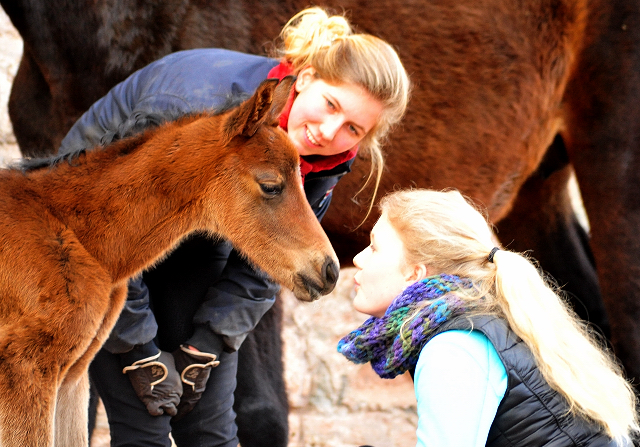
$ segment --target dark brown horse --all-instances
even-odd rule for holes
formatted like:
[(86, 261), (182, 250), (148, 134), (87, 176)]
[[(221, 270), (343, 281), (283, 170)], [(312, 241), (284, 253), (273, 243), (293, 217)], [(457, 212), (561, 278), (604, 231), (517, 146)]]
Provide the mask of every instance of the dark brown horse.
[[(640, 0), (538, 0), (514, 3), (502, 0), (442, 0), (366, 2), (355, 0), (328, 0), (322, 3), (347, 11), (359, 30), (378, 34), (396, 46), (416, 86), (405, 123), (391, 136), (381, 193), (397, 186), (456, 187), (488, 207), (503, 243), (516, 250), (529, 250), (576, 300), (578, 312), (608, 332), (607, 314), (611, 323), (611, 338), (616, 352), (636, 384), (640, 379), (640, 115)], [(0, 1), (25, 41), (25, 52), (12, 90), (10, 108), (15, 132), (23, 151), (53, 151), (75, 119), (116, 82), (147, 63), (171, 51), (200, 46), (218, 46), (263, 54), (264, 44), (275, 37), (286, 20), (309, 3), (302, 0), (239, 0), (234, 2), (192, 1), (125, 2), (101, 0), (60, 5), (40, 0)], [(338, 184), (332, 205), (323, 223), (341, 259), (347, 259), (364, 246), (371, 219), (356, 232), (350, 231), (363, 219), (369, 188), (355, 205), (350, 199), (361, 185), (368, 166), (365, 159), (356, 161), (353, 172)], [(591, 227), (589, 237), (578, 223), (569, 200), (566, 184), (575, 171)], [(277, 417), (277, 411), (265, 411), (269, 427), (276, 427), (269, 416)], [(239, 385), (257, 383), (260, 377), (250, 377)]]
[(87, 446), (87, 367), (113, 326), (125, 301), (128, 278), (153, 265), (188, 235), (199, 231), (226, 238), (255, 264), (291, 290), (302, 300), (312, 300), (333, 290), (339, 272), (335, 252), (307, 202), (300, 182), (298, 153), (283, 130), (277, 128), (277, 120), (291, 89), (293, 78), (287, 78), (276, 88), (277, 80), (264, 81), (251, 99), (225, 113), (193, 115), (113, 144), (103, 149), (84, 152), (70, 163), (63, 159), (50, 163), (29, 163), (30, 169), (0, 171), (0, 297), (0, 444), (4, 447), (45, 446)]

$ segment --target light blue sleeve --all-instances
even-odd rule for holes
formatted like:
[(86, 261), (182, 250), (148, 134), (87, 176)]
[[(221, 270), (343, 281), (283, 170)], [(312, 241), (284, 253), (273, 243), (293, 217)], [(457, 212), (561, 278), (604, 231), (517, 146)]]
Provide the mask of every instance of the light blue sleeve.
[(416, 368), (414, 380), (418, 414), (417, 447), (475, 447), (485, 446), (490, 427), (507, 387), (507, 376), (506, 371), (495, 349), (487, 337), (478, 331), (451, 330), (437, 335), (421, 351)]

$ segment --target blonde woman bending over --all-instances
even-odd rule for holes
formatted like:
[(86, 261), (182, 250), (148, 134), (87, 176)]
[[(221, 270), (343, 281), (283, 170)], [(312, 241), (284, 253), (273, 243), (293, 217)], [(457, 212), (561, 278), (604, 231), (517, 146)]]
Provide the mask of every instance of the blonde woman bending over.
[(491, 227), (481, 213), (456, 191), (409, 190), (392, 193), (381, 201), (382, 214), (371, 233), (371, 245), (354, 257), (356, 294), (354, 305), (356, 309), (372, 316), (338, 343), (338, 350), (354, 363), (369, 363), (381, 378), (392, 378), (407, 371), (413, 375), (418, 411), (417, 446), (451, 447), (488, 446), (629, 446), (638, 430), (635, 395), (612, 357), (567, 306), (561, 297), (530, 260), (517, 253), (495, 247)]

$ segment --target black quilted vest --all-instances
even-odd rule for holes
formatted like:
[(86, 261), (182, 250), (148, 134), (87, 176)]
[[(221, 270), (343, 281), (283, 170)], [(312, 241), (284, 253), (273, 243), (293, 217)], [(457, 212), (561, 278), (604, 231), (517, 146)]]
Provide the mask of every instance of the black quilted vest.
[(597, 447), (602, 446), (613, 447), (619, 445), (613, 441), (597, 426), (567, 413), (568, 406), (565, 399), (548, 385), (536, 365), (532, 354), (526, 345), (508, 326), (505, 321), (497, 317), (480, 315), (472, 317), (458, 317), (442, 326), (435, 334), (454, 329), (468, 330), (475, 329), (486, 335), (495, 348), (505, 367), (508, 377), (507, 391), (498, 408), (496, 416), (490, 429), (486, 445), (493, 447), (573, 447), (584, 446)]

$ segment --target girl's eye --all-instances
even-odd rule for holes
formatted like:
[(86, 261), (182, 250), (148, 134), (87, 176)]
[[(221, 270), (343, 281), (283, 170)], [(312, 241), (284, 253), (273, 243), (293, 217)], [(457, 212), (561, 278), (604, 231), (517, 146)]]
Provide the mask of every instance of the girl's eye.
[(327, 106), (332, 109), (335, 109), (335, 107), (333, 103), (332, 104), (331, 100), (327, 99), (326, 102), (327, 100)]
[(353, 135), (358, 136), (359, 136), (359, 132), (358, 131), (353, 125), (349, 125), (349, 130)]

